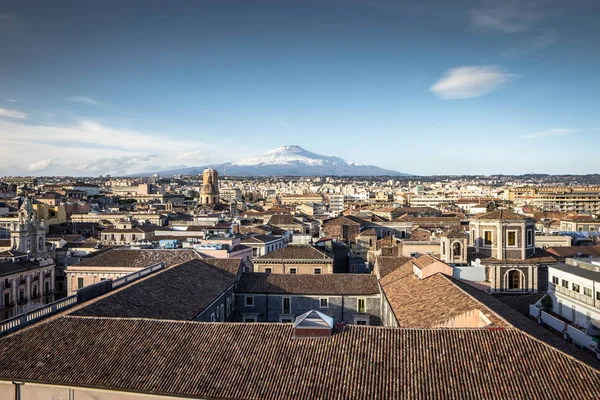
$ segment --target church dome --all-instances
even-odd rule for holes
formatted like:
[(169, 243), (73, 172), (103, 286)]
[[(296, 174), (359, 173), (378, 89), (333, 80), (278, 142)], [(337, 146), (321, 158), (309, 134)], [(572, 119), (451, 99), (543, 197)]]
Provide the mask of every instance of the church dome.
[(211, 183), (206, 183), (208, 184), (204, 184), (201, 189), (201, 194), (210, 195), (216, 195), (218, 194), (218, 190), (216, 189), (215, 185)]

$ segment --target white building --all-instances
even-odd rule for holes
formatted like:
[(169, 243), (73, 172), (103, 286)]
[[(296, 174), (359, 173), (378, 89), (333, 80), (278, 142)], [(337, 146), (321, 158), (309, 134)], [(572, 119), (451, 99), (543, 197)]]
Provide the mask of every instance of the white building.
[(571, 258), (562, 263), (549, 266), (548, 278), (549, 282), (549, 294), (553, 300), (552, 311), (571, 322), (576, 328), (587, 329), (591, 322), (600, 325), (600, 259), (575, 259)]

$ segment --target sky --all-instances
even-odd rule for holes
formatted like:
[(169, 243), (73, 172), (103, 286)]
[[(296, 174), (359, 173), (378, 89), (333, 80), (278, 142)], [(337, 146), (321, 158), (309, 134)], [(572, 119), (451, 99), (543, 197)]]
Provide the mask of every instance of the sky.
[(39, 1), (3, 0), (0, 4), (0, 175), (121, 175), (235, 161), (285, 145), (298, 145), (310, 151), (416, 175), (455, 174), (600, 173), (600, 2), (594, 0), (448, 1), (348, 0), (140, 1)]

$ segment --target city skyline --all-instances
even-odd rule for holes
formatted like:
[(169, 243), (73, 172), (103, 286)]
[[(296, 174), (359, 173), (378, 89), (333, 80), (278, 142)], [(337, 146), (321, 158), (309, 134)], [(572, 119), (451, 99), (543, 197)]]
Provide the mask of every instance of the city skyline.
[(585, 174), (599, 172), (600, 162), (593, 152), (600, 144), (597, 112), (599, 44), (598, 5), (583, 1), (565, 4), (555, 1), (515, 2), (463, 2), (449, 6), (443, 2), (339, 1), (319, 2), (231, 2), (177, 3), (161, 7), (162, 2), (138, 2), (90, 4), (4, 2), (0, 7), (0, 47), (4, 60), (0, 68), (0, 175), (123, 175), (231, 162), (251, 157), (280, 146), (295, 144), (316, 153), (416, 175), (562, 173)]

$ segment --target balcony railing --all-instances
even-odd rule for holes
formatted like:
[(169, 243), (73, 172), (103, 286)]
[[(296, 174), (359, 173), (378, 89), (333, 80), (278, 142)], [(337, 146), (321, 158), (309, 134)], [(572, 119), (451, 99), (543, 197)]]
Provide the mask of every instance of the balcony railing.
[(571, 298), (577, 300), (581, 302), (595, 307), (600, 309), (599, 305), (595, 304), (593, 297), (588, 296), (566, 288), (562, 286), (551, 283), (549, 285), (550, 290), (554, 290), (557, 293), (559, 293)]

